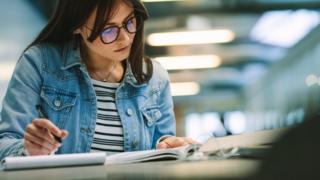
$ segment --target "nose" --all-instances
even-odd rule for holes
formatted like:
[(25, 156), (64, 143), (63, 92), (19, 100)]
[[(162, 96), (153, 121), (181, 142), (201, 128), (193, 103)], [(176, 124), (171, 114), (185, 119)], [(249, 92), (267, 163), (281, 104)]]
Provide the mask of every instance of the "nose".
[(125, 42), (130, 40), (130, 36), (129, 33), (126, 32), (124, 28), (121, 28), (119, 34), (118, 41), (121, 42)]

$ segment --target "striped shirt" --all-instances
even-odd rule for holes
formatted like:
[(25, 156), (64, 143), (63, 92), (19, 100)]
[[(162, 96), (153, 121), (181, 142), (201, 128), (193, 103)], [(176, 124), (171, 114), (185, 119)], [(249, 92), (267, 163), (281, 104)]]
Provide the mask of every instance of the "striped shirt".
[(106, 152), (108, 155), (120, 152), (124, 152), (124, 146), (123, 129), (121, 121), (116, 107), (115, 100), (115, 92), (120, 83), (113, 83), (103, 82), (92, 79), (93, 86), (95, 90), (97, 99), (97, 117), (95, 131), (91, 148), (91, 152)]

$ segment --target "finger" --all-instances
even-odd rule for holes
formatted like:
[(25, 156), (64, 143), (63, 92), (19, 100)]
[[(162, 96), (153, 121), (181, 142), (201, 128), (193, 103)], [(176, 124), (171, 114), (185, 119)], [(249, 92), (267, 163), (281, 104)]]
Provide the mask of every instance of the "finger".
[(160, 142), (159, 144), (158, 142), (157, 149), (164, 149), (168, 148), (168, 147), (167, 143), (163, 142)]
[(29, 133), (25, 133), (24, 138), (27, 140), (39, 145), (40, 146), (48, 150), (49, 151), (55, 150), (54, 149), (58, 146), (53, 145), (45, 140), (45, 139), (40, 138)]
[(48, 149), (46, 150), (51, 151), (55, 146), (45, 141), (45, 140), (31, 134), (27, 133), (26, 133), (24, 137), (26, 141), (27, 140), (30, 141), (42, 147)]
[(44, 148), (41, 146), (37, 144), (32, 142), (33, 141), (25, 140), (25, 147), (29, 154), (32, 155), (47, 155), (51, 152), (49, 151), (45, 148)]
[(164, 145), (161, 145), (165, 148), (172, 148), (173, 146), (171, 145), (175, 144), (173, 142), (175, 138), (176, 137), (171, 136), (173, 137), (169, 137), (165, 139), (162, 141), (160, 142)]
[(61, 137), (61, 130), (55, 125), (50, 121), (47, 119), (36, 119), (31, 123), (34, 123), (36, 126), (48, 129), (50, 132), (59, 137)]
[(33, 124), (28, 124), (26, 128), (26, 132), (38, 137), (41, 138), (45, 139), (47, 141), (53, 145), (56, 145), (57, 144), (52, 134), (47, 130), (43, 128), (40, 128), (36, 126)]
[(170, 146), (170, 147), (174, 148), (172, 147), (177, 147), (182, 146), (190, 144), (182, 138), (180, 137), (174, 137), (171, 142), (170, 140), (168, 143)]
[(167, 144), (168, 148), (172, 148), (181, 146), (188, 145), (188, 143), (184, 140), (183, 139), (183, 138), (172, 136), (173, 137), (169, 137), (162, 141), (163, 142), (165, 142)]
[(191, 138), (185, 137), (187, 138), (183, 138), (190, 144), (200, 144), (200, 143), (196, 141)]
[(52, 134), (49, 130), (45, 129), (45, 136), (50, 138), (50, 140), (54, 142), (53, 145), (58, 146), (60, 147), (61, 145), (61, 141), (58, 139), (60, 138), (58, 138)]
[(29, 141), (29, 140), (25, 138), (24, 143), (24, 145), (27, 150), (29, 154), (35, 150), (37, 150), (41, 149), (41, 146), (37, 144), (32, 142), (33, 141)]

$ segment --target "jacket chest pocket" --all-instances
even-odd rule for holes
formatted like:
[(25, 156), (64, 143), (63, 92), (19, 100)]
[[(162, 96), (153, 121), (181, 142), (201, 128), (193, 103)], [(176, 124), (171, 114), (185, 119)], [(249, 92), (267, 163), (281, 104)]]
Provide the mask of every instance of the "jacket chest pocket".
[(41, 97), (44, 102), (43, 104), (45, 112), (48, 117), (47, 118), (54, 122), (57, 125), (61, 127), (65, 125), (65, 121), (68, 117), (68, 115), (75, 104), (77, 99), (77, 94), (60, 89), (59, 89), (48, 87), (43, 87), (41, 93)]
[(141, 111), (147, 125), (148, 126), (150, 127), (154, 125), (157, 120), (161, 118), (162, 115), (161, 112), (157, 106), (152, 106), (154, 107), (148, 107), (144, 108), (143, 107)]

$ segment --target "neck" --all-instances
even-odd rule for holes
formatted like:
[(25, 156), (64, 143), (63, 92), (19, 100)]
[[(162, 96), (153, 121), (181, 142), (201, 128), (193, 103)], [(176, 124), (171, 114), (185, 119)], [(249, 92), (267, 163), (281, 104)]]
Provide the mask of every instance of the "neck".
[(112, 82), (120, 82), (124, 74), (124, 67), (123, 67), (120, 62), (120, 67), (118, 62), (114, 60), (108, 59), (101, 56), (88, 50), (86, 46), (82, 44), (80, 48), (80, 50), (82, 58), (86, 65), (90, 75), (95, 79), (98, 80), (103, 80), (107, 79), (107, 81)]

